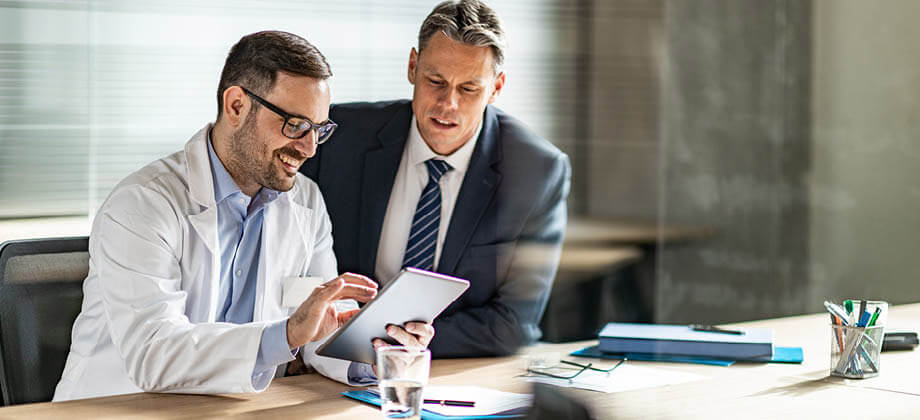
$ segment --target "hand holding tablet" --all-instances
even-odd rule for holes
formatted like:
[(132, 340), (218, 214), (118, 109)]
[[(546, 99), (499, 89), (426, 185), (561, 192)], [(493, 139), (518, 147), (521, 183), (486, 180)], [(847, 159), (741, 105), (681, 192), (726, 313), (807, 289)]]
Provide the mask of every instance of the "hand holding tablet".
[[(401, 326), (391, 325), (386, 327), (386, 331), (389, 339), (396, 340), (400, 345), (412, 347), (419, 347), (426, 348), (433, 338), (435, 332), (433, 326), (429, 323), (411, 321)], [(386, 341), (382, 338), (373, 338), (372, 343), (375, 349), (383, 346), (392, 345), (392, 343)]]
[(318, 355), (343, 359), (371, 364), (375, 363), (375, 350), (371, 340), (378, 338), (391, 341), (385, 327), (389, 325), (406, 326), (407, 322), (416, 321), (429, 324), (469, 287), (469, 282), (465, 280), (414, 268), (404, 268), (396, 278), (379, 291), (376, 298), (369, 302), (355, 315), (332, 335), (317, 351)]

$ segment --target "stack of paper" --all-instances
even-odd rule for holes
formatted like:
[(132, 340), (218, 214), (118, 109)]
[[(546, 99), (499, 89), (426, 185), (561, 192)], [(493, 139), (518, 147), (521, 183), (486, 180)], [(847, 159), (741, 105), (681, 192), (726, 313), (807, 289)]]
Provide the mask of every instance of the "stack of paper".
[[(423, 399), (428, 400), (447, 400), (470, 401), (475, 402), (474, 407), (449, 406), (434, 404), (423, 404), (422, 419), (430, 419), (463, 418), (467, 419), (480, 418), (484, 419), (494, 417), (514, 417), (526, 414), (532, 404), (532, 395), (506, 392), (475, 386), (426, 386), (423, 392)], [(378, 390), (372, 389), (342, 392), (343, 396), (379, 406), (381, 402)]]
[(475, 386), (429, 386), (424, 389), (423, 399), (475, 401), (475, 407), (442, 406), (434, 404), (426, 404), (422, 407), (426, 410), (449, 416), (472, 416), (491, 415), (521, 411), (522, 408), (524, 412), (532, 405), (532, 395), (506, 392)]

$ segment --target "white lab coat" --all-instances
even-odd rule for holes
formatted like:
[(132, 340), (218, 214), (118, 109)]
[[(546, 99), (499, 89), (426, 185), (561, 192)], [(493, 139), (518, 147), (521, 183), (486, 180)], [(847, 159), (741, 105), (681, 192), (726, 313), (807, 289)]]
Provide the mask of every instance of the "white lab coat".
[[(242, 324), (216, 323), (220, 269), (216, 205), (206, 140), (210, 125), (196, 133), (181, 151), (152, 163), (127, 177), (115, 187), (95, 217), (89, 243), (90, 269), (84, 284), (84, 303), (73, 327), (71, 348), (62, 377), (53, 396), (55, 401), (138, 392), (224, 393), (257, 392), (267, 388), (275, 372), (252, 378), (263, 329), (268, 322), (287, 318), (296, 308), (282, 308), (282, 278), (290, 276), (314, 276), (330, 279), (338, 275), (332, 247), (331, 223), (317, 185), (299, 173), (293, 188), (265, 207), (253, 323)], [(346, 383), (348, 362), (314, 355), (318, 343), (310, 343), (300, 353), (305, 362), (327, 376)]]

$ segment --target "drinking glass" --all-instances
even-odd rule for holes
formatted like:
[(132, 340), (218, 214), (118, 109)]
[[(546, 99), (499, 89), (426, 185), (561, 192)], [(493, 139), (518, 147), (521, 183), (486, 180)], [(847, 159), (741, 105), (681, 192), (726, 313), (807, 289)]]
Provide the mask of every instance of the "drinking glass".
[(428, 381), (430, 366), (430, 353), (427, 349), (418, 347), (390, 346), (385, 346), (377, 349), (377, 370), (379, 382), (379, 389), (382, 402), (381, 409), (385, 418), (416, 419), (421, 419), (421, 410), (423, 389)]

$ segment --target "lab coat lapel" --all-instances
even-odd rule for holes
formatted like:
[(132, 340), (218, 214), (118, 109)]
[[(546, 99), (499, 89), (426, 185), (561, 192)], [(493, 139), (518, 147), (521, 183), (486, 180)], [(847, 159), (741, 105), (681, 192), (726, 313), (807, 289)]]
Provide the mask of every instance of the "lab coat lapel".
[(208, 154), (207, 141), (211, 125), (209, 124), (193, 136), (185, 146), (187, 177), (190, 197), (198, 206), (190, 206), (187, 217), (193, 229), (207, 249), (210, 259), (209, 277), (206, 283), (202, 288), (210, 299), (208, 315), (209, 322), (214, 322), (216, 318), (218, 296), (219, 290), (220, 260), (217, 227), (217, 209), (214, 194), (213, 178), (210, 167), (210, 159)]

